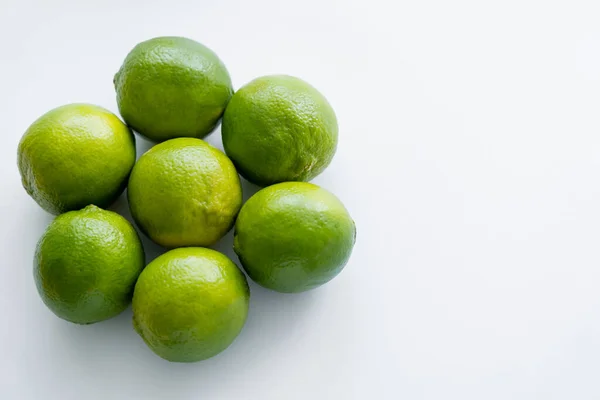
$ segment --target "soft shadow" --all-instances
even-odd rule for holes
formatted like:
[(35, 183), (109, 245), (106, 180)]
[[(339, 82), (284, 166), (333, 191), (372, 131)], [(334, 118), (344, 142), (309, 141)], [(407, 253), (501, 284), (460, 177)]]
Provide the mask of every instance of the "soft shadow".
[(257, 192), (262, 188), (248, 181), (244, 178), (240, 177), (243, 194), (243, 203), (244, 203)]
[[(0, 239), (10, 246), (9, 262), (4, 263), (4, 283), (3, 287), (5, 298), (20, 305), (13, 310), (13, 314), (6, 315), (10, 321), (16, 310), (24, 310), (31, 311), (33, 316), (36, 313), (31, 310), (38, 306), (40, 302), (34, 279), (33, 268), (37, 244), (50, 223), (54, 220), (55, 216), (43, 210), (32, 200), (28, 198), (23, 200), (18, 209), (19, 218), (10, 227), (6, 225), (4, 236), (0, 233)], [(17, 321), (28, 316), (20, 315), (12, 318)]]
[(224, 152), (224, 148), (222, 143), (221, 126), (221, 119), (218, 124), (207, 136), (202, 139), (214, 147), (215, 147)]
[(157, 144), (147, 139), (136, 132), (135, 131), (136, 141), (136, 147), (137, 159), (155, 145)]
[(150, 240), (139, 228), (135, 223), (130, 211), (127, 198), (127, 188), (122, 195), (113, 203), (109, 209), (121, 215), (131, 223), (137, 231), (143, 245), (145, 253), (146, 265), (160, 255), (166, 252), (167, 250)]
[[(138, 158), (158, 143), (150, 140), (146, 138), (137, 132), (133, 131), (135, 135), (136, 141), (137, 158)], [(213, 146), (224, 152), (221, 137), (220, 121), (219, 123), (207, 136), (202, 139)]]
[(79, 325), (68, 322), (53, 316), (50, 324), (57, 341), (56, 345), (61, 349), (61, 353), (71, 361), (84, 368), (93, 361), (98, 363), (104, 360), (127, 359), (126, 354), (136, 347), (142, 350), (144, 345), (139, 346), (136, 335), (132, 326), (132, 317), (131, 306), (121, 314), (111, 319), (93, 324), (87, 325)]
[[(42, 209), (29, 199), (25, 200), (31, 203), (27, 207), (23, 207), (26, 211), (21, 213), (22, 216), (18, 224), (14, 224), (13, 228), (13, 237), (16, 238), (18, 237), (22, 239), (31, 238), (31, 230), (39, 233), (38, 239), (41, 236), (48, 226), (56, 217), (55, 215), (49, 213)], [(18, 236), (14, 234), (18, 232)]]
[[(226, 255), (235, 262), (239, 265), (239, 261), (237, 256), (233, 250), (233, 244), (234, 228), (232, 228), (227, 234), (214, 245), (210, 247)], [(262, 189), (258, 186), (253, 184), (246, 180), (242, 177), (240, 177), (242, 189), (243, 197), (243, 203), (244, 203), (259, 190)]]
[[(137, 380), (134, 384), (144, 388), (149, 381), (153, 387), (160, 387), (162, 391), (169, 390), (173, 398), (187, 398), (202, 390), (203, 397), (212, 398), (221, 392), (223, 383), (232, 377), (244, 375), (247, 370), (264, 368), (285, 353), (286, 348), (293, 346), (297, 339), (311, 322), (310, 314), (321, 297), (317, 291), (294, 295), (281, 294), (258, 287), (251, 283), (251, 302), (248, 320), (240, 335), (228, 349), (213, 358), (195, 363), (171, 363), (155, 355), (132, 328), (131, 309), (112, 319), (87, 326), (75, 325), (50, 315), (44, 323), (50, 328), (51, 344), (62, 360), (71, 368), (86, 371), (80, 376), (89, 376), (89, 384), (95, 383), (97, 377), (101, 376), (103, 380), (131, 384), (131, 380)], [(114, 365), (126, 365), (132, 372), (124, 377), (121, 370)], [(63, 372), (59, 370), (49, 371), (49, 375), (57, 375), (57, 380)]]

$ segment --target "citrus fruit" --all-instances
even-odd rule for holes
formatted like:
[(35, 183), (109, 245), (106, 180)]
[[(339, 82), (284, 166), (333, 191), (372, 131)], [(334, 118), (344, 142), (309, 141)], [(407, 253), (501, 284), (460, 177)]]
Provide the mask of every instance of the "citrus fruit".
[(39, 241), (36, 249), (34, 265), (34, 277), (39, 294), (47, 307), (59, 317), (73, 323), (86, 324), (98, 322), (115, 316), (123, 311), (130, 303), (135, 283), (145, 264), (143, 247), (135, 230), (127, 220), (115, 213), (90, 205), (79, 211), (71, 211), (60, 215), (51, 223)]
[(115, 74), (114, 81), (120, 113), (129, 126), (141, 134), (154, 141), (162, 141), (177, 137), (194, 137), (201, 138), (209, 134), (217, 125), (233, 92), (230, 76), (225, 66), (215, 53), (198, 42), (182, 37), (158, 37), (138, 44), (127, 56), (119, 71)]
[(135, 288), (133, 299), (133, 323), (136, 330), (153, 352), (167, 360), (177, 362), (194, 362), (214, 356), (227, 348), (239, 334), (247, 317), (250, 293), (245, 276), (231, 260), (219, 252), (204, 248), (182, 248), (168, 251), (151, 262), (141, 274)]
[(129, 182), (128, 191), (129, 204), (133, 217), (138, 225), (154, 242), (165, 247), (208, 246), (213, 244), (230, 230), (242, 204), (242, 191), (239, 177), (232, 162), (220, 151), (200, 139), (190, 138), (177, 138), (158, 144), (141, 156), (132, 171)]
[(24, 187), (29, 195), (45, 210), (54, 214), (80, 209), (90, 204), (105, 207), (111, 204), (123, 190), (136, 157), (135, 140), (131, 131), (119, 118), (104, 108), (88, 104), (69, 104), (49, 111), (33, 123), (24, 134), (18, 146), (18, 165)]
[(248, 275), (257, 283), (267, 288), (282, 292), (301, 292), (320, 286), (333, 278), (343, 269), (349, 258), (355, 242), (356, 232), (355, 224), (343, 204), (333, 194), (311, 183), (297, 182), (287, 182), (270, 186), (259, 191), (246, 202), (240, 212), (235, 225), (234, 249)]
[(232, 98), (223, 116), (222, 137), (225, 151), (245, 178), (254, 183), (263, 186), (286, 181), (308, 181), (320, 174), (331, 162), (337, 147), (338, 129), (335, 113), (325, 98), (314, 88), (300, 79), (289, 76), (265, 76), (252, 81), (237, 91)]

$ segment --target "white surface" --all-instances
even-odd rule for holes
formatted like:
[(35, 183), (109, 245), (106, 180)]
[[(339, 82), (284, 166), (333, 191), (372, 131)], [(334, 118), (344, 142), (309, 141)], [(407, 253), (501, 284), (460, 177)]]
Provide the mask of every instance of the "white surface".
[[(600, 399), (600, 132), (600, 11), (597, 1), (479, 0), (361, 1), (119, 1), (2, 0), (0, 11), (0, 115), (0, 253), (3, 259), (0, 282), (0, 399), (406, 399), (415, 400)], [(16, 166), (16, 147), (22, 133), (34, 119), (51, 108), (69, 102), (93, 102), (117, 111), (111, 79), (125, 55), (138, 42), (158, 35), (183, 35), (199, 40), (216, 51), (225, 62), (237, 87), (262, 74), (285, 73), (302, 77), (324, 92), (338, 113), (341, 128), (339, 149), (331, 167), (315, 181), (340, 196), (357, 222), (358, 240), (348, 268), (327, 286), (304, 295), (281, 295), (253, 286), (249, 320), (240, 337), (226, 352), (208, 361), (191, 365), (170, 364), (153, 355), (130, 327), (130, 310), (110, 321), (82, 328), (62, 321), (45, 309), (35, 290), (31, 269), (35, 243), (51, 219), (22, 190)], [(231, 236), (218, 247), (231, 254)], [(156, 257), (157, 247), (147, 246), (149, 258)], [(221, 146), (218, 132), (208, 142)], [(139, 139), (140, 153), (149, 145)], [(126, 210), (123, 200), (115, 207)]]

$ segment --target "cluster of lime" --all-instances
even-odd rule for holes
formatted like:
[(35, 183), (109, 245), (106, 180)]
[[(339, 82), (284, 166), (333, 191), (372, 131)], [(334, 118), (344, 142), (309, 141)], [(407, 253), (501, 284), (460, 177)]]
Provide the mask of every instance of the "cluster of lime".
[[(77, 324), (90, 324), (113, 317), (133, 302), (133, 325), (153, 352), (170, 361), (191, 362), (208, 358), (226, 349), (240, 332), (247, 317), (250, 292), (245, 276), (228, 257), (205, 247), (213, 245), (235, 225), (234, 249), (250, 278), (265, 287), (282, 292), (300, 292), (320, 286), (336, 276), (348, 261), (355, 241), (355, 225), (344, 206), (333, 194), (308, 182), (327, 167), (336, 151), (338, 131), (336, 117), (327, 100), (315, 89), (300, 79), (288, 76), (268, 76), (255, 79), (234, 93), (226, 67), (212, 51), (191, 39), (162, 36), (139, 44), (129, 53), (114, 79), (119, 110), (126, 124), (104, 108), (87, 104), (71, 104), (51, 110), (29, 126), (18, 147), (18, 164), (24, 188), (41, 207), (57, 216), (40, 239), (35, 253), (34, 278), (42, 301), (59, 317)], [(130, 211), (139, 229), (158, 245), (172, 249), (145, 266), (144, 250), (136, 231), (124, 217), (101, 208), (109, 206), (127, 188)], [(136, 161), (134, 130), (158, 143)], [(251, 182), (264, 187), (243, 205), (239, 173)], [(222, 141), (227, 155), (202, 140), (222, 121)]]

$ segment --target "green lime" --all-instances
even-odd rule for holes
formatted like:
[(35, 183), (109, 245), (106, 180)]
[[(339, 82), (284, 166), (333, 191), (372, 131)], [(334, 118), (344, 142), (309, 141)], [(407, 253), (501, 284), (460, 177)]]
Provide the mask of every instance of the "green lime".
[(182, 37), (158, 37), (138, 44), (127, 56), (122, 66), (115, 76), (114, 81), (120, 113), (129, 126), (141, 134), (154, 141), (162, 141), (177, 137), (193, 137), (202, 138), (209, 134), (217, 125), (233, 92), (230, 76), (225, 66), (215, 53), (198, 42)]
[(242, 204), (242, 191), (239, 177), (232, 162), (220, 151), (200, 139), (190, 138), (177, 138), (158, 144), (141, 156), (132, 171), (129, 182), (128, 191), (129, 204), (133, 217), (140, 228), (157, 244), (167, 247), (206, 246), (212, 245), (230, 230)]
[(49, 226), (38, 242), (34, 264), (34, 277), (39, 294), (48, 308), (59, 317), (68, 321), (79, 324), (88, 324), (98, 322), (115, 316), (122, 312), (130, 303), (135, 283), (145, 264), (143, 247), (135, 230), (127, 220), (115, 213), (90, 205), (81, 210), (68, 212), (57, 217)]
[(222, 135), (225, 151), (245, 178), (258, 185), (265, 186), (275, 183), (287, 181), (308, 181), (320, 174), (330, 163), (336, 150), (338, 137), (338, 128), (335, 113), (325, 98), (314, 88), (307, 83), (297, 78), (289, 76), (265, 76), (252, 81), (237, 91), (232, 98), (223, 117)]
[(174, 362), (194, 362), (209, 358), (223, 351), (231, 344), (241, 331), (247, 317), (250, 293), (245, 276), (231, 260), (219, 252), (204, 248), (180, 248), (168, 252), (160, 256), (150, 263), (140, 276), (135, 288), (133, 299), (133, 323), (136, 330), (153, 352), (165, 359)]
[(18, 146), (18, 165), (24, 187), (28, 194), (45, 210), (54, 214), (80, 209), (90, 204), (105, 207), (111, 204), (125, 188), (128, 176), (135, 162), (136, 154), (134, 136), (127, 126), (116, 116), (104, 108), (87, 104), (70, 104), (51, 110), (33, 123), (24, 134)]
[(261, 190), (249, 199), (241, 209), (235, 225), (234, 249), (248, 275), (257, 283), (267, 288), (286, 293), (300, 292), (315, 288), (331, 280), (343, 269), (349, 258), (355, 242), (356, 232), (355, 224), (344, 206), (336, 196), (314, 184), (299, 182), (288, 182), (274, 185)]

